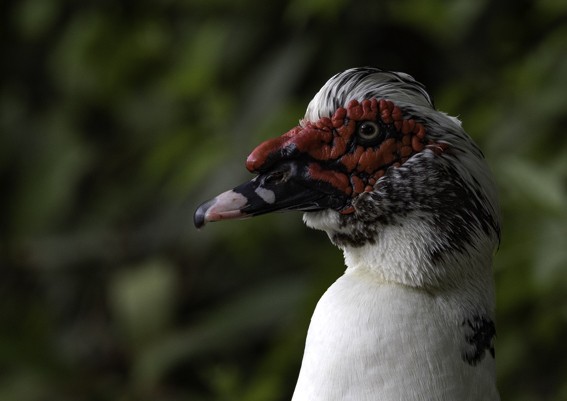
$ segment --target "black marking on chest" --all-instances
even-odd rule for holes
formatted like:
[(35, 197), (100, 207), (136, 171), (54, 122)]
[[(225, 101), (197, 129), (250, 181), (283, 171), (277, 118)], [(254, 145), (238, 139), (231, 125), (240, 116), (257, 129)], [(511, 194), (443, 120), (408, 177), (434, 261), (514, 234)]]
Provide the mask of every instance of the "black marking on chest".
[(474, 316), (471, 318), (465, 319), (462, 324), (466, 329), (465, 336), (465, 340), (467, 344), (466, 349), (462, 352), (462, 359), (473, 367), (482, 361), (487, 350), (494, 359), (495, 353), (493, 342), (496, 335), (495, 325), (492, 320), (484, 316)]

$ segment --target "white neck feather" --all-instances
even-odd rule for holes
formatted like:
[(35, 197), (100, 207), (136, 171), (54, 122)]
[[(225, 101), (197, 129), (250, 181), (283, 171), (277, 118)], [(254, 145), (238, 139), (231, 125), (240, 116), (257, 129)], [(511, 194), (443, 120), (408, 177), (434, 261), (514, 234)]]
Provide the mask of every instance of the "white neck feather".
[[(292, 401), (356, 401), (428, 400), (491, 401), (499, 399), (495, 383), (495, 364), (493, 357), (485, 357), (474, 366), (462, 359), (467, 331), (463, 321), (474, 313), (486, 314), (492, 318), (492, 286), (490, 258), (447, 258), (448, 263), (459, 263), (459, 265), (431, 267), (419, 247), (427, 230), (415, 223), (410, 230), (387, 226), (381, 233), (375, 244), (343, 249), (347, 268), (345, 274), (330, 287), (320, 300), (313, 315), (307, 338), (303, 363)], [(316, 217), (306, 218), (308, 225), (315, 226)]]

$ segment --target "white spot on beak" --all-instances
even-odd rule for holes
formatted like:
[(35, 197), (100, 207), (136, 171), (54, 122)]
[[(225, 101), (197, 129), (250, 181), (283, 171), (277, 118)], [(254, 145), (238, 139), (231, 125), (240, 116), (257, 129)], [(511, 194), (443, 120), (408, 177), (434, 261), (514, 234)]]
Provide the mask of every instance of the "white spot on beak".
[(247, 215), (240, 210), (247, 205), (248, 199), (239, 193), (229, 190), (219, 195), (210, 201), (200, 207), (197, 211), (200, 215), (200, 217), (203, 221), (203, 223), (244, 217)]
[(255, 189), (255, 193), (263, 200), (267, 203), (272, 205), (275, 201), (275, 194), (273, 191), (260, 187), (259, 187)]

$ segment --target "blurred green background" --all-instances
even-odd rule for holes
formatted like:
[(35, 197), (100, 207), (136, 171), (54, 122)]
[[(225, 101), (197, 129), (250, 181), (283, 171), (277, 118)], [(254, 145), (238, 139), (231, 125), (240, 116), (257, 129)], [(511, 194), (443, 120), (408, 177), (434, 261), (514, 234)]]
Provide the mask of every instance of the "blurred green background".
[(566, 0), (430, 0), (349, 1), (345, 0), (190, 0), (136, 1), (4, 0), (0, 6), (1, 75), (0, 122), (0, 399), (4, 401), (81, 400), (207, 400), (281, 401), (290, 399), (299, 368), (308, 321), (319, 296), (342, 273), (342, 254), (329, 243), (325, 234), (304, 228), (299, 213), (268, 215), (251, 220), (213, 224), (200, 231), (193, 228), (192, 214), (197, 204), (250, 177), (243, 165), (247, 155), (261, 140), (279, 135), (297, 123), (312, 96), (332, 74), (351, 67), (369, 65), (408, 72), (427, 85), (439, 109), (461, 118), (467, 131), (482, 147), (500, 185), (505, 231), (495, 264), (497, 288), (497, 353), (499, 384), (503, 400), (567, 400), (567, 6)]

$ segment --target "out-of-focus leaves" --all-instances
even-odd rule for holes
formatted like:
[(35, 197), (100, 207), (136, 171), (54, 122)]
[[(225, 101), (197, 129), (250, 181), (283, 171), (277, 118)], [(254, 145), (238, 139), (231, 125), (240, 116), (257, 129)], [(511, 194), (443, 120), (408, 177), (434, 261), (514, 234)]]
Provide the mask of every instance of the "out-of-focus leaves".
[(486, 1), (479, 1), (461, 0), (448, 2), (443, 0), (437, 0), (425, 2), (411, 1), (403, 1), (392, 3), (392, 12), (398, 19), (410, 26), (416, 26), (421, 28), (420, 31), (437, 39), (453, 44), (462, 39), (464, 35), (468, 33), (471, 26), (486, 7)]
[(44, 399), (46, 392), (49, 392), (50, 386), (46, 378), (29, 371), (30, 370), (24, 370), (19, 372), (11, 372), (7, 375), (4, 375), (0, 381), (0, 399), (7, 400), (35, 401)]
[(189, 99), (194, 98), (201, 98), (206, 94), (208, 89), (214, 86), (216, 78), (218, 74), (218, 69), (222, 67), (223, 59), (223, 49), (229, 45), (229, 41), (228, 32), (215, 24), (207, 24), (203, 28), (191, 33), (189, 40), (188, 48), (181, 53), (177, 62), (167, 78), (168, 82), (167, 86), (172, 92)]
[(39, 0), (25, 0), (20, 2), (14, 13), (17, 26), (24, 37), (32, 41), (39, 38), (42, 35), (46, 33), (49, 28), (53, 23), (56, 16), (59, 11), (59, 6), (58, 2), (47, 2)]
[[(567, 219), (550, 219), (542, 222), (543, 225), (540, 236), (537, 240), (535, 257), (534, 262), (534, 281), (545, 289), (550, 288), (563, 289), (567, 287), (567, 276), (564, 271), (567, 266), (567, 248), (564, 241), (567, 237)], [(561, 305), (559, 309), (563, 315), (563, 321), (567, 323), (567, 304)]]
[(53, 223), (62, 218), (74, 200), (74, 187), (88, 166), (90, 157), (88, 151), (80, 141), (73, 136), (72, 130), (65, 118), (59, 113), (54, 111), (30, 122), (28, 134), (36, 138), (28, 147), (25, 157), (27, 162), (23, 165), (20, 174), (19, 198), (15, 201), (20, 205), (14, 212), (13, 218), (17, 223), (17, 231), (27, 234), (32, 233), (43, 233), (47, 230), (53, 229)]
[(340, 13), (344, 11), (344, 8), (348, 6), (348, 1), (344, 0), (310, 0), (304, 1), (298, 0), (294, 0), (289, 2), (287, 9), (287, 14), (292, 20), (304, 22), (310, 18), (321, 18), (333, 21), (339, 17)]
[(562, 181), (563, 177), (554, 169), (550, 166), (542, 166), (535, 163), (531, 163), (524, 159), (508, 157), (503, 157), (498, 166), (499, 175), (501, 188), (511, 202), (528, 209), (541, 211), (542, 210), (557, 214), (559, 217), (566, 212), (564, 207), (567, 203), (567, 187), (563, 185)]
[[(239, 297), (233, 299), (230, 304), (223, 305), (216, 309), (211, 310), (206, 318), (196, 322), (189, 328), (182, 330), (167, 338), (163, 338), (151, 345), (141, 352), (133, 367), (133, 381), (142, 388), (154, 386), (167, 371), (174, 365), (184, 360), (198, 359), (202, 360), (203, 355), (218, 353), (230, 348), (243, 346), (246, 342), (264, 332), (271, 326), (286, 326), (289, 314), (297, 308), (306, 291), (305, 284), (294, 280), (290, 281), (279, 279), (275, 284), (269, 283)], [(224, 379), (217, 383), (222, 388)]]
[(141, 266), (132, 267), (126, 270), (119, 271), (112, 280), (110, 286), (110, 303), (118, 328), (123, 334), (126, 344), (134, 349), (142, 347), (157, 336), (164, 333), (169, 327), (174, 310), (175, 290), (175, 274), (172, 266), (165, 262), (159, 261), (153, 261)]

